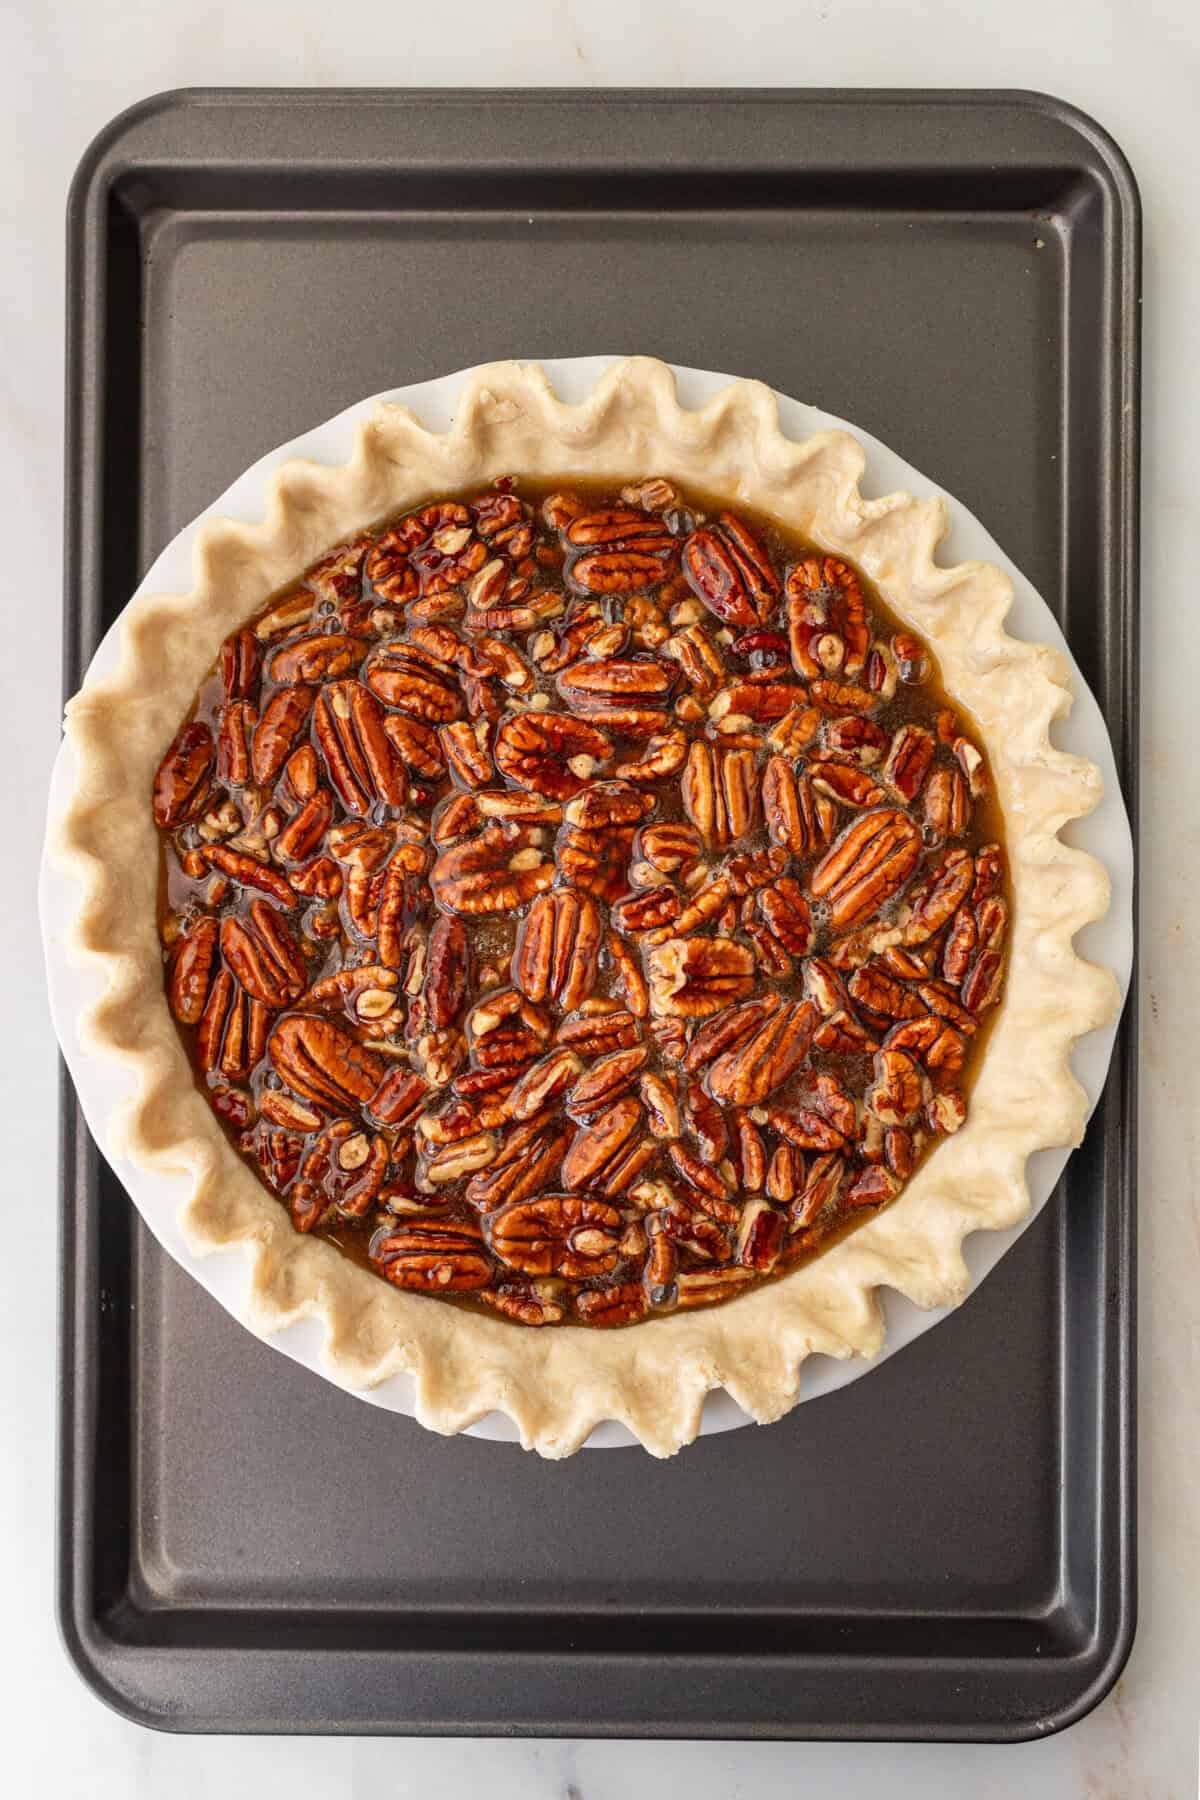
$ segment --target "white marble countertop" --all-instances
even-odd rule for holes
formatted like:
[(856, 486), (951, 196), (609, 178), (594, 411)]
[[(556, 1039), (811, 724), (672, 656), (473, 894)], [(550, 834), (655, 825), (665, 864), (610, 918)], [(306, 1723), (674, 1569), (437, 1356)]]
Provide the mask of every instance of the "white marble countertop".
[[(4, 228), (3, 336), (10, 349), (0, 392), (0, 525), (5, 543), (35, 547), (9, 568), (9, 645), (0, 667), (0, 773), (10, 849), (0, 903), (3, 942), (24, 945), (5, 975), (0, 1074), (8, 1218), (19, 1221), (0, 1324), (6, 1368), (0, 1458), (0, 1535), (9, 1626), (0, 1639), (5, 1790), (15, 1795), (247, 1796), (294, 1785), (325, 1795), (418, 1795), (430, 1800), (486, 1789), (491, 1799), (625, 1800), (671, 1787), (703, 1800), (818, 1792), (1110, 1800), (1188, 1800), (1195, 1793), (1200, 1656), (1200, 1460), (1196, 1446), (1200, 1360), (1195, 1029), (1200, 1006), (1200, 963), (1190, 942), (1200, 869), (1195, 572), (1200, 563), (1200, 509), (1185, 473), (1198, 402), (1196, 320), (1200, 313), (1200, 186), (1194, 140), (1200, 76), (1200, 17), (1190, 0), (1011, 0), (1002, 8), (981, 0), (742, 0), (736, 8), (706, 0), (548, 0), (504, 6), (461, 0), (451, 13), (405, 0), (53, 0), (17, 0), (0, 21), (0, 199)], [(63, 210), (68, 179), (88, 140), (114, 113), (147, 94), (178, 85), (789, 85), (815, 80), (826, 86), (1012, 86), (1049, 90), (1097, 116), (1127, 152), (1142, 188), (1146, 225), (1142, 877), (1141, 1458), (1141, 1610), (1137, 1644), (1114, 1693), (1075, 1728), (1043, 1742), (1013, 1748), (199, 1739), (160, 1737), (119, 1720), (83, 1687), (59, 1647), (52, 1613), (56, 1061), (36, 949), (34, 878), (47, 773), (57, 741), (61, 486)]]

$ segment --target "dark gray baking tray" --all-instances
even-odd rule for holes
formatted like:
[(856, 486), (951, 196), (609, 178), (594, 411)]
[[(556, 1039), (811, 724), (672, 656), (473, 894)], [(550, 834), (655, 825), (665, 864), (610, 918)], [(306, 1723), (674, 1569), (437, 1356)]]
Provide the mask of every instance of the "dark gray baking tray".
[[(1105, 1096), (1057, 1197), (958, 1315), (847, 1390), (803, 1406), (781, 1424), (703, 1440), (666, 1465), (633, 1450), (584, 1453), (554, 1466), (493, 1443), (444, 1439), (347, 1397), (252, 1338), (158, 1250), (90, 1142), (68, 1089), (64, 1098), (60, 1618), (69, 1650), (87, 1681), (143, 1723), (189, 1730), (1019, 1739), (1066, 1725), (1114, 1682), (1133, 1636), (1133, 1319), (1134, 1023), (1127, 1016)], [(1009, 93), (341, 93), (186, 92), (149, 102), (114, 122), (83, 159), (70, 206), (66, 686), (73, 690), (99, 637), (164, 542), (258, 455), (367, 393), (492, 358), (634, 350), (760, 377), (873, 431), (979, 513), (1057, 611), (1109, 721), (1131, 808), (1135, 799), (1138, 200), (1123, 157), (1095, 125), (1055, 101)]]

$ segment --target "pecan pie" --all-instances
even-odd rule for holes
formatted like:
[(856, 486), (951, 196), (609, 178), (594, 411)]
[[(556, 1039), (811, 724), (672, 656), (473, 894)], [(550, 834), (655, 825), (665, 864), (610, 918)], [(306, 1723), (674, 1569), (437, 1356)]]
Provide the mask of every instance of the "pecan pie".
[(745, 507), (729, 508), (651, 473), (616, 487), (545, 488), (508, 474), (464, 498), (436, 498), (342, 544), (231, 636), (154, 776), (152, 810), (162, 836), (166, 991), (213, 1109), (301, 1232), (325, 1233), (399, 1288), (485, 1304), (520, 1325), (617, 1326), (726, 1299), (795, 1266), (897, 1195), (938, 1139), (963, 1127), (981, 1030), (1003, 991), (1009, 908), (999, 820), (977, 732), (941, 690), (935, 658), (920, 637), (898, 627), (859, 569)]
[(963, 1293), (962, 1235), (1020, 1217), (1030, 1150), (1079, 1137), (1084, 1103), (1066, 1065), (1072, 1040), (1112, 1010), (1113, 979), (1075, 956), (1070, 936), (1107, 904), (1104, 872), (1055, 833), (1096, 801), (1097, 772), (1049, 744), (1069, 679), (1057, 654), (1005, 636), (1006, 578), (985, 565), (938, 569), (939, 503), (861, 498), (857, 445), (837, 433), (790, 444), (765, 390), (738, 383), (698, 415), (682, 412), (661, 364), (618, 364), (579, 408), (558, 403), (539, 371), (501, 364), (470, 377), (446, 439), (383, 407), (343, 470), (285, 466), (268, 527), (210, 530), (194, 595), (132, 607), (122, 669), (85, 687), (68, 714), (82, 770), (63, 845), (88, 885), (78, 937), (108, 964), (113, 988), (90, 1022), (95, 1042), (142, 1071), (126, 1141), (136, 1161), (193, 1171), (189, 1229), (205, 1245), (254, 1239), (259, 1322), (322, 1313), (340, 1372), (366, 1382), (403, 1367), (417, 1375), (418, 1416), (449, 1431), (500, 1405), (545, 1454), (571, 1451), (599, 1418), (621, 1418), (658, 1454), (694, 1436), (704, 1392), (719, 1383), (763, 1420), (793, 1404), (805, 1354), (875, 1349), (881, 1281), (934, 1305)]

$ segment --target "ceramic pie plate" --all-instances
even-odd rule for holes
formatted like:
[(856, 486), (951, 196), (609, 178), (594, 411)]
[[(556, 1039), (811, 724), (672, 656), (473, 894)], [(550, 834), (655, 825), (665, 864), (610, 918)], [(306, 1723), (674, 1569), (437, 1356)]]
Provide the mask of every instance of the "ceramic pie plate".
[[(48, 856), (43, 859), (40, 898), (52, 1009), (58, 1035), (89, 1127), (152, 1231), (172, 1256), (251, 1330), (247, 1252), (198, 1255), (180, 1226), (189, 1180), (148, 1171), (108, 1147), (108, 1123), (132, 1088), (132, 1072), (82, 1044), (76, 1024), (104, 988), (99, 970), (76, 962), (67, 949), (80, 889)], [(998, 566), (1011, 581), (1014, 598), (1005, 626), (1018, 640), (1052, 646), (1070, 661), (1075, 705), (1053, 728), (1055, 746), (1096, 764), (1103, 779), (1103, 796), (1093, 812), (1063, 830), (1062, 840), (1088, 852), (1107, 868), (1112, 890), (1108, 912), (1079, 932), (1074, 943), (1081, 956), (1114, 972), (1124, 999), (1132, 958), (1132, 842), (1104, 721), (1047, 607), (973, 516), (952, 499), (946, 502), (949, 532), (937, 550), (939, 567), (977, 560)], [(470, 370), (370, 398), (260, 460), (173, 541), (152, 567), (137, 594), (188, 592), (193, 583), (192, 556), (197, 530), (211, 518), (256, 525), (268, 510), (268, 483), (280, 464), (297, 457), (332, 466), (349, 461), (358, 430), (382, 401), (405, 406), (433, 432), (449, 429), (458, 396)], [(920, 1309), (895, 1290), (877, 1290), (887, 1332), (875, 1356), (810, 1354), (801, 1367), (798, 1401), (842, 1387), (937, 1323), (950, 1308)], [(868, 499), (901, 491), (923, 500), (937, 494), (932, 484), (883, 446), (850, 424), (778, 394), (779, 427), (791, 441), (830, 431), (851, 432), (867, 457), (860, 488)], [(962, 1243), (969, 1293), (1049, 1199), (1070, 1151), (1058, 1149), (1034, 1152), (1025, 1169), (1031, 1207), (1023, 1219), (1006, 1230), (975, 1231)], [(1070, 1062), (1091, 1110), (1101, 1091), (1116, 1032), (1117, 1013), (1108, 1024), (1077, 1039)], [(279, 1349), (339, 1386), (346, 1386), (323, 1359), (324, 1328), (312, 1316), (266, 1335)], [(587, 358), (542, 364), (559, 399), (577, 405), (588, 396), (613, 359)], [(678, 401), (688, 410), (703, 407), (735, 378), (726, 375), (674, 368)], [(346, 1388), (373, 1404), (416, 1417), (413, 1377), (395, 1373), (373, 1389)], [(50, 783), (50, 831), (69, 803), (77, 777), (73, 749), (64, 742)], [(702, 1434), (751, 1422), (726, 1391), (714, 1388), (705, 1401), (700, 1427)], [(466, 1427), (473, 1435), (513, 1441), (520, 1435), (507, 1414), (491, 1413)], [(91, 672), (102, 675), (115, 668), (122, 621), (119, 617), (98, 648)], [(606, 1448), (636, 1442), (624, 1426), (610, 1420), (594, 1427), (586, 1444)]]

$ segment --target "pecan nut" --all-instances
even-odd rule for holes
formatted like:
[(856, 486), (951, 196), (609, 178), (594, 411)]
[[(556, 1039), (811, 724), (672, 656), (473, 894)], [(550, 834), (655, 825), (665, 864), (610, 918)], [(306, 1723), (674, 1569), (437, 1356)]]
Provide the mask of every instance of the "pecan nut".
[(365, 680), (371, 691), (388, 706), (408, 716), (432, 725), (444, 724), (461, 718), (464, 711), (464, 699), (453, 670), (414, 644), (383, 645), (374, 655), (365, 670)]
[(630, 1096), (617, 1101), (600, 1119), (579, 1128), (564, 1159), (562, 1171), (564, 1184), (572, 1190), (585, 1188), (601, 1181), (614, 1162), (624, 1155), (644, 1116), (639, 1102)]
[(617, 1265), (622, 1222), (618, 1209), (604, 1202), (568, 1193), (545, 1195), (536, 1200), (520, 1201), (502, 1208), (490, 1218), (490, 1240), (493, 1253), (508, 1266), (531, 1276), (557, 1275), (570, 1279), (586, 1280), (609, 1274)]
[(682, 567), (689, 586), (706, 607), (725, 624), (747, 629), (766, 623), (782, 586), (765, 550), (736, 516), (727, 511), (721, 513), (716, 524), (694, 531), (685, 542)]
[(661, 704), (668, 697), (676, 679), (675, 672), (651, 656), (633, 659), (608, 658), (588, 659), (572, 664), (557, 675), (556, 683), (559, 693), (568, 704), (583, 707), (634, 704)]
[(603, 930), (599, 911), (591, 895), (569, 887), (561, 887), (535, 897), (521, 931), (513, 961), (513, 980), (527, 998), (538, 1004), (550, 997), (564, 1012), (572, 1011), (591, 994), (597, 979)]
[(254, 733), (251, 758), (254, 781), (261, 787), (270, 787), (276, 780), (307, 722), (314, 702), (315, 690), (304, 686), (289, 686), (277, 689), (263, 709)]
[(520, 786), (550, 799), (565, 800), (578, 793), (592, 773), (610, 757), (611, 745), (605, 734), (588, 722), (568, 714), (546, 711), (518, 714), (504, 721), (497, 731), (493, 755), (498, 769)]
[(731, 938), (671, 938), (650, 950), (647, 967), (651, 1011), (660, 1016), (707, 1018), (748, 995), (754, 985), (755, 961), (751, 950)]
[(375, 695), (357, 681), (335, 681), (321, 688), (313, 711), (313, 732), (331, 783), (345, 810), (365, 818), (377, 803), (399, 809), (407, 797), (407, 783), (401, 763), (385, 726), (384, 711)]
[(475, 837), (443, 851), (434, 864), (430, 879), (435, 896), (446, 910), (463, 915), (512, 912), (552, 885), (555, 866), (541, 855), (539, 828), (506, 824), (493, 819)]
[(835, 557), (807, 558), (789, 572), (786, 584), (789, 634), (793, 663), (798, 673), (814, 681), (832, 673), (852, 679), (864, 670), (871, 641), (865, 597), (858, 576), (846, 563)]
[(303, 953), (275, 908), (263, 900), (253, 900), (244, 915), (227, 917), (221, 924), (220, 941), (224, 959), (245, 991), (272, 1011), (282, 1010), (299, 999), (308, 985), (308, 969)]
[(388, 1143), (381, 1135), (364, 1132), (356, 1120), (334, 1120), (316, 1140), (303, 1163), (289, 1196), (289, 1205), (298, 1230), (311, 1230), (331, 1206), (347, 1217), (360, 1217), (368, 1210), (382, 1187), (390, 1158)]
[(414, 1220), (395, 1231), (381, 1231), (372, 1239), (370, 1253), (373, 1264), (391, 1283), (403, 1289), (460, 1292), (487, 1287), (495, 1270), (478, 1227), (461, 1218), (453, 1221), (436, 1219)]
[(935, 746), (932, 732), (911, 723), (902, 726), (895, 734), (881, 772), (883, 779), (906, 805), (913, 802), (920, 793), (933, 760)]
[(281, 685), (321, 682), (347, 673), (360, 663), (370, 647), (370, 640), (341, 632), (314, 635), (299, 639), (277, 651), (270, 661), (270, 676), (272, 681)]
[(386, 1059), (357, 1042), (350, 1033), (326, 1017), (297, 1014), (285, 1015), (275, 1027), (267, 1047), (273, 1068), (291, 1092), (325, 1110), (342, 1114), (357, 1104), (368, 1104), (388, 1072)]
[(159, 766), (154, 781), (152, 805), (155, 822), (163, 830), (174, 830), (203, 811), (211, 792), (211, 778), (216, 758), (215, 746), (209, 726), (192, 720), (180, 729)]
[(833, 929), (841, 931), (874, 915), (899, 894), (914, 871), (921, 852), (921, 834), (905, 813), (892, 809), (883, 809), (864, 815), (842, 833), (812, 873), (810, 884), (813, 895), (827, 902)]
[(758, 909), (770, 933), (791, 956), (806, 957), (813, 946), (814, 932), (811, 909), (803, 889), (793, 877), (785, 876), (759, 890), (757, 897)]
[(192, 1026), (199, 1022), (209, 990), (218, 939), (218, 920), (210, 915), (202, 915), (190, 930), (180, 936), (171, 952), (168, 968), (168, 994), (172, 1012), (181, 1024)]
[(778, 1088), (799, 1065), (809, 1049), (819, 1016), (811, 1001), (801, 1001), (781, 1009), (766, 1019), (744, 1044), (717, 1057), (709, 1069), (707, 1079), (709, 1091), (719, 1103), (744, 1107), (760, 1105)]

